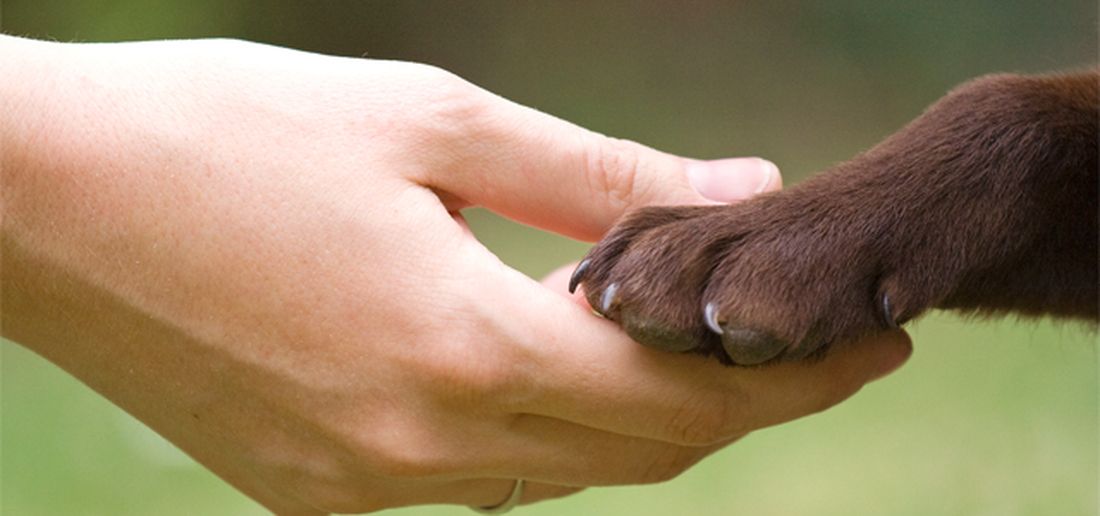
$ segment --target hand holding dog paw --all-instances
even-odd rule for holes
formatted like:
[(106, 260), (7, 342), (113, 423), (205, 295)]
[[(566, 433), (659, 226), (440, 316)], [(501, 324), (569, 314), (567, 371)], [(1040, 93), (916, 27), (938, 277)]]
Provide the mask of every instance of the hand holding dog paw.
[(493, 96), (440, 69), (408, 63), (327, 57), (228, 40), (82, 45), (43, 43), (2, 37), (0, 57), (0, 90), (3, 113), (3, 334), (53, 361), (152, 427), (227, 481), (277, 513), (361, 512), (405, 505), (444, 503), (490, 506), (506, 498), (516, 478), (528, 481), (523, 503), (570, 494), (586, 486), (663, 481), (747, 432), (831, 407), (905, 359), (910, 345), (902, 332), (850, 346), (817, 364), (734, 370), (694, 357), (661, 353), (639, 346), (612, 325), (558, 294), (566, 289), (560, 274), (545, 287), (502, 264), (465, 230), (458, 209), (477, 203), (520, 221), (578, 238), (596, 239), (629, 208), (652, 204), (697, 204), (735, 199), (780, 186), (774, 166), (755, 158), (711, 163), (687, 160), (602, 136)]

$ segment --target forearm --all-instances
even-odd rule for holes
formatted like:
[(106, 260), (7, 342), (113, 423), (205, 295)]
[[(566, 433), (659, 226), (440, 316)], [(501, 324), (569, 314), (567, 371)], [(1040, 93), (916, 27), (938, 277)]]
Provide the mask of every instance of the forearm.
[[(161, 50), (140, 45), (77, 45), (40, 42), (7, 37), (2, 39), (4, 77), (16, 78), (2, 85), (5, 112), (14, 113), (3, 121), (3, 252), (12, 264), (2, 270), (5, 295), (3, 334), (42, 353), (49, 347), (73, 344), (73, 340), (33, 339), (19, 334), (31, 320), (50, 327), (62, 325), (64, 314), (34, 300), (52, 288), (50, 281), (32, 282), (40, 269), (71, 276), (70, 289), (96, 289), (116, 298), (121, 304), (166, 322), (181, 323), (191, 318), (186, 306), (195, 293), (180, 291), (203, 273), (187, 266), (197, 260), (216, 265), (219, 261), (206, 259), (213, 246), (196, 244), (195, 234), (205, 219), (200, 214), (214, 212), (212, 193), (227, 193), (219, 176), (202, 177), (202, 149), (187, 140), (203, 130), (185, 117), (188, 100), (176, 83), (159, 80), (155, 61), (133, 57)], [(84, 290), (67, 294), (83, 297), (98, 295)], [(26, 313), (32, 306), (44, 309), (44, 313)], [(172, 64), (186, 71), (186, 61)]]

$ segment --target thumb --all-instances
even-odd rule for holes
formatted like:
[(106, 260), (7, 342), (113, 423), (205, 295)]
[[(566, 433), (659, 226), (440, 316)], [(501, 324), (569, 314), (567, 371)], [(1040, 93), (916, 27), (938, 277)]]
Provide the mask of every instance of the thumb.
[(460, 149), (449, 149), (453, 162), (427, 177), (427, 185), (517, 221), (583, 240), (597, 240), (625, 213), (640, 206), (724, 203), (744, 199), (761, 192), (778, 189), (782, 185), (777, 166), (760, 158), (738, 158), (708, 161), (678, 157), (629, 141), (608, 137), (479, 90), (485, 99), (464, 123), (469, 124), (467, 134), (459, 140)]

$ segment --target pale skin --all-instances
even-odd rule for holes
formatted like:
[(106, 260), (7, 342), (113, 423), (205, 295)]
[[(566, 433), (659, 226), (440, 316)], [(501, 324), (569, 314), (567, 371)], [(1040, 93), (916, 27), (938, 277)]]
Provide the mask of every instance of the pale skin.
[(524, 223), (583, 240), (596, 240), (627, 210), (644, 205), (732, 202), (781, 185), (776, 169), (760, 159), (693, 161), (594, 133), (492, 95), (440, 69), (412, 63), (331, 57), (227, 40), (64, 45), (0, 36), (0, 154), (2, 158), (2, 334), (63, 368), (154, 429), (241, 491), (277, 513), (363, 512), (428, 502), (489, 506), (504, 500), (517, 477), (529, 481), (522, 504), (567, 495), (585, 487), (665, 481), (748, 432), (824, 410), (900, 365), (911, 352), (908, 336), (898, 331), (838, 348), (822, 362), (753, 369), (723, 367), (715, 361), (645, 349), (564, 293), (566, 270), (538, 283), (506, 266), (472, 237), (457, 210), (477, 204)]

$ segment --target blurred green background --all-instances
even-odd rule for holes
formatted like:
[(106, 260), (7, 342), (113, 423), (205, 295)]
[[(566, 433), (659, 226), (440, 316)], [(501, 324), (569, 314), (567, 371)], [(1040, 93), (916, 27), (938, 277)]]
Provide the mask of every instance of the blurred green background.
[[(90, 41), (231, 36), (326, 53), (423, 61), (444, 67), (492, 91), (595, 130), (697, 158), (761, 154), (779, 163), (789, 183), (864, 149), (905, 122), (956, 83), (985, 72), (1048, 70), (1097, 63), (1097, 6), (1092, 0), (882, 2), (877, 0), (730, 2), (702, 1), (576, 1), (564, 2), (127, 0), (123, 1), (3, 0), (0, 22), (5, 33), (61, 40)], [(910, 326), (917, 348), (909, 365), (831, 411), (748, 437), (675, 480), (661, 485), (597, 489), (518, 511), (530, 515), (802, 515), (1095, 515), (1098, 507), (1098, 399), (1096, 334), (1074, 326), (1014, 321), (972, 322), (937, 314)], [(2, 428), (0, 510), (4, 514), (263, 514), (262, 510), (77, 381), (15, 344), (2, 345)], [(476, 210), (468, 215), (477, 235), (507, 262), (535, 277), (583, 254), (587, 245), (525, 228)], [(390, 511), (403, 516), (469, 514), (465, 508), (431, 507)]]

